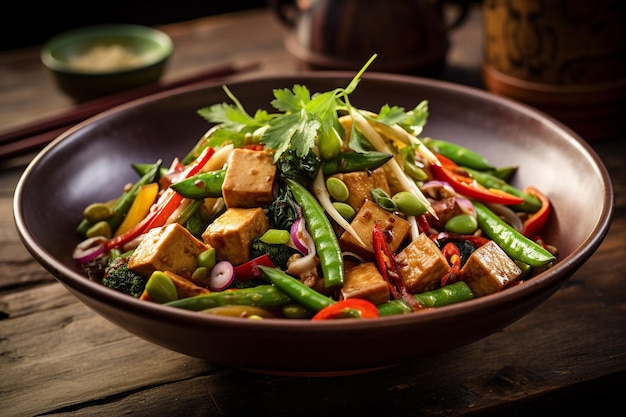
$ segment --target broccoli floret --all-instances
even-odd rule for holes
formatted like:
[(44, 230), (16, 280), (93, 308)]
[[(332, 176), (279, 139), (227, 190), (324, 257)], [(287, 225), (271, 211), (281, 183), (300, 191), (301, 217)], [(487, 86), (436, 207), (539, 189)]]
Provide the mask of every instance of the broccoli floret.
[(250, 258), (253, 259), (266, 253), (267, 253), (274, 264), (282, 269), (286, 269), (289, 258), (296, 253), (300, 253), (295, 248), (282, 244), (269, 244), (261, 241), (259, 237), (254, 237), (251, 242)]
[(137, 298), (140, 297), (144, 290), (148, 279), (132, 271), (128, 267), (128, 259), (123, 257), (117, 257), (107, 268), (105, 274), (102, 280), (102, 284), (107, 287), (127, 294)]

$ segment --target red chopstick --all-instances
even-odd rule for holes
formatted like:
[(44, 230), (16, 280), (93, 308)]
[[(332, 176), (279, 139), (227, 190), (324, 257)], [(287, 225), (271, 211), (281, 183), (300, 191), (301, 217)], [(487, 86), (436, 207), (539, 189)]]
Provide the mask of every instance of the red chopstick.
[(112, 95), (80, 104), (65, 112), (21, 127), (0, 132), (0, 160), (6, 159), (40, 149), (70, 127), (92, 116), (121, 104), (144, 96), (206, 81), (227, 77), (258, 68), (258, 63), (246, 64), (248, 65), (237, 66), (230, 64), (214, 68), (195, 75), (168, 83), (151, 85)]

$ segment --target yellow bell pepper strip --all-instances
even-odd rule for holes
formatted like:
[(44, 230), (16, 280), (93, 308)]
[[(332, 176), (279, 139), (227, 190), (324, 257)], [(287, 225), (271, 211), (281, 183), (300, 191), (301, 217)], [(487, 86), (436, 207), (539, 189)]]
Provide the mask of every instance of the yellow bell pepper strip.
[(141, 186), (126, 216), (119, 227), (115, 232), (114, 237), (120, 236), (125, 233), (140, 221), (147, 215), (159, 192), (159, 187), (158, 183), (155, 182)]
[[(125, 233), (111, 239), (105, 245), (107, 250), (120, 246), (132, 240), (152, 228), (162, 226), (179, 206), (183, 200), (182, 196), (169, 187), (153, 205), (157, 205), (154, 210), (150, 210), (147, 216)], [(205, 148), (197, 159), (184, 170), (183, 178), (188, 178), (196, 174), (204, 166), (214, 153), (214, 148)]]
[(378, 224), (375, 224), (372, 233), (372, 240), (375, 258), (378, 268), (388, 285), (393, 298), (396, 299), (403, 298), (413, 311), (417, 311), (421, 309), (421, 305), (408, 290), (405, 283), (401, 277), (395, 259), (388, 246), (383, 232), (380, 228)]
[(380, 317), (376, 305), (367, 300), (354, 298), (342, 300), (320, 310), (312, 317), (311, 321), (317, 321), (335, 319), (357, 318), (364, 319), (372, 319)]
[(545, 224), (550, 214), (551, 208), (551, 203), (547, 196), (536, 188), (528, 185), (524, 190), (525, 193), (532, 195), (539, 199), (541, 202), (541, 208), (533, 214), (532, 212), (524, 222), (521, 234), (529, 238), (534, 239), (539, 233)]
[(447, 182), (457, 192), (467, 197), (486, 203), (491, 203), (507, 205), (511, 205), (520, 204), (524, 202), (523, 198), (515, 196), (501, 190), (482, 186), (465, 171), (458, 167), (455, 163), (439, 154), (437, 156), (441, 163), (440, 165), (431, 163), (430, 168), (434, 176), (437, 180)]
[(520, 233), (495, 214), (485, 205), (477, 201), (472, 201), (476, 212), (479, 226), (483, 231), (486, 236), (493, 240), (514, 260), (521, 261), (534, 267), (547, 266), (557, 258), (544, 248)]

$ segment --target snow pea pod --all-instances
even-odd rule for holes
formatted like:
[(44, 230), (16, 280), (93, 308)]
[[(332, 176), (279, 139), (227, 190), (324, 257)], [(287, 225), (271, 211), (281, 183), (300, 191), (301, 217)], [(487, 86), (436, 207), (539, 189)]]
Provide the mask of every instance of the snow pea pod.
[(393, 157), (388, 153), (373, 151), (359, 153), (355, 152), (347, 152), (339, 154), (337, 157), (329, 160), (324, 160), (322, 163), (322, 169), (325, 176), (328, 176), (337, 173), (345, 173), (370, 169), (375, 169), (381, 166)]
[(489, 170), (494, 169), (494, 166), (483, 156), (465, 147), (446, 141), (429, 138), (423, 141), (424, 143), (430, 150), (440, 154), (455, 162), (457, 165), (464, 166), (478, 170)]
[(551, 253), (530, 239), (524, 236), (491, 211), (488, 207), (478, 201), (473, 201), (479, 226), (482, 229), (486, 236), (495, 241), (511, 258), (525, 263), (534, 267), (545, 266), (557, 259)]
[(335, 303), (334, 300), (322, 294), (307, 286), (298, 280), (279, 269), (260, 265), (259, 268), (263, 273), (272, 283), (286, 294), (297, 303), (312, 311), (316, 312)]
[(179, 194), (186, 198), (196, 199), (221, 197), (223, 193), (221, 189), (226, 175), (226, 170), (223, 169), (214, 171), (204, 172), (172, 184), (170, 187)]
[[(431, 308), (444, 306), (468, 300), (473, 299), (474, 295), (468, 285), (463, 280), (431, 291), (412, 295), (422, 306)], [(381, 304), (377, 306), (380, 316), (386, 316), (391, 315), (412, 313), (413, 311), (409, 305), (401, 297)]]
[(277, 308), (294, 302), (291, 298), (276, 286), (267, 284), (254, 287), (208, 293), (168, 302), (163, 305), (195, 311), (199, 311), (220, 306), (231, 305), (245, 305), (266, 308)]
[(323, 274), (324, 284), (326, 288), (333, 288), (342, 285), (345, 277), (341, 249), (333, 228), (323, 209), (313, 195), (302, 185), (296, 181), (291, 179), (286, 179), (288, 187), (297, 203), (301, 206), (307, 229), (312, 237)]
[(480, 184), (487, 188), (499, 189), (509, 194), (522, 198), (524, 201), (523, 203), (511, 206), (512, 209), (531, 213), (537, 212), (542, 207), (542, 203), (536, 196), (526, 193), (503, 180), (485, 172), (481, 172), (467, 167), (461, 167), (464, 169)]

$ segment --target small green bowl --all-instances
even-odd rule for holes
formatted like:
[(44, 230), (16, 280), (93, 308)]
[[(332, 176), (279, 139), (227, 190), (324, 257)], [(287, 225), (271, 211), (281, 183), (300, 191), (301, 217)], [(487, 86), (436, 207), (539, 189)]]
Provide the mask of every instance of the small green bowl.
[(144, 26), (127, 24), (101, 25), (89, 26), (64, 32), (48, 40), (41, 48), (41, 60), (58, 87), (77, 102), (82, 102), (158, 82), (164, 72), (167, 62), (173, 51), (173, 42), (167, 34), (156, 29)]

